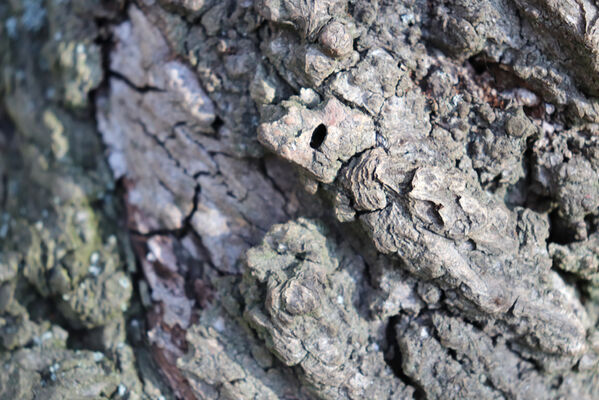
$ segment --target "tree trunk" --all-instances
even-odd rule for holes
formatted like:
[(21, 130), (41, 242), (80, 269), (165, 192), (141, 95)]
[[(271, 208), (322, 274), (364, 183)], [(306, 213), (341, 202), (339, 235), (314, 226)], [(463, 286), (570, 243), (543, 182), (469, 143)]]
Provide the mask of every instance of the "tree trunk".
[(136, 398), (229, 399), (539, 399), (599, 397), (599, 101), (599, 38), (596, 27), (599, 10), (590, 0), (510, 0), (236, 0), (8, 0), (0, 5), (0, 363), (0, 399)]

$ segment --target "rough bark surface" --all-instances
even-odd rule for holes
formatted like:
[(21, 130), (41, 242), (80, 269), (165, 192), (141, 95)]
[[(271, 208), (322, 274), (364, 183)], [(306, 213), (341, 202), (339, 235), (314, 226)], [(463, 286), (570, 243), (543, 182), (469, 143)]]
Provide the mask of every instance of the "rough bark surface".
[(0, 4), (0, 367), (0, 399), (108, 398), (113, 399), (543, 399), (599, 397), (599, 55), (598, 7), (588, 0), (221, 0), (8, 0)]

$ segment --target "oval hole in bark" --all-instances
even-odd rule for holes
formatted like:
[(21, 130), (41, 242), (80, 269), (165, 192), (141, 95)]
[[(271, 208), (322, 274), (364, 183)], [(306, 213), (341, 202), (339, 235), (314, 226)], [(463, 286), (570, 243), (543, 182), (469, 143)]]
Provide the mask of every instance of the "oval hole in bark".
[(314, 149), (318, 149), (321, 146), (325, 139), (327, 134), (327, 129), (325, 125), (324, 124), (320, 124), (313, 131), (310, 143), (310, 147)]

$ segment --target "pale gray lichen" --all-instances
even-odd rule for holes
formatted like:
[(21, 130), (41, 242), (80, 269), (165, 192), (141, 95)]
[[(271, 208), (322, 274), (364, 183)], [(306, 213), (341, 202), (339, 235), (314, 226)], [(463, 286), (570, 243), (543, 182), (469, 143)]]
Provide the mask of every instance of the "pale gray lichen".
[(247, 268), (244, 279), (245, 318), (265, 342), (266, 346), (286, 365), (298, 368), (309, 388), (322, 398), (331, 399), (349, 398), (357, 399), (369, 396), (376, 398), (396, 398), (400, 396), (409, 396), (411, 391), (394, 378), (381, 353), (374, 350), (368, 335), (368, 325), (354, 307), (356, 283), (350, 272), (352, 268), (341, 268), (334, 246), (324, 236), (322, 227), (309, 220), (301, 219), (282, 225), (275, 225), (267, 234), (261, 246), (250, 249), (246, 256)]

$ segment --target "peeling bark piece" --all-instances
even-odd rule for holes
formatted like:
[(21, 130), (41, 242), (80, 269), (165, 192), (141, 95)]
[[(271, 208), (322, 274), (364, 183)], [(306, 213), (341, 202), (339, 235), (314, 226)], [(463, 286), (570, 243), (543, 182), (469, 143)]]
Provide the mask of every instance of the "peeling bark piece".
[[(99, 128), (109, 149), (109, 163), (117, 177), (126, 177), (131, 184), (128, 196), (130, 205), (139, 212), (134, 215), (136, 229), (144, 233), (160, 228), (179, 229), (194, 207), (196, 183), (192, 175), (195, 171), (187, 171), (177, 158), (178, 154), (166, 144), (168, 136), (177, 124), (183, 124), (190, 130), (208, 131), (215, 117), (212, 102), (199, 86), (195, 77), (187, 67), (176, 61), (168, 61), (168, 47), (159, 30), (151, 25), (140, 10), (131, 6), (130, 11), (131, 21), (125, 22), (116, 28), (117, 43), (116, 50), (111, 60), (111, 67), (121, 78), (111, 78), (111, 95), (104, 103), (103, 112), (98, 115)], [(147, 168), (148, 159), (154, 160), (156, 168)]]
[[(216, 118), (213, 104), (200, 85), (196, 76), (190, 68), (178, 61), (171, 61), (168, 55), (168, 45), (162, 34), (139, 9), (131, 7), (131, 20), (123, 23), (116, 28), (116, 35), (119, 39), (112, 60), (112, 68), (119, 74), (112, 78), (110, 95), (103, 99), (98, 117), (100, 130), (108, 147), (108, 158), (115, 175), (126, 179), (128, 204), (131, 212), (132, 228), (141, 233), (148, 233), (163, 229), (174, 231), (184, 229), (187, 223), (199, 236), (212, 264), (221, 271), (238, 272), (238, 257), (251, 245), (257, 243), (260, 236), (272, 223), (284, 220), (284, 199), (268, 179), (260, 173), (256, 164), (237, 156), (234, 151), (235, 137), (221, 130), (217, 139), (212, 124)], [(143, 37), (152, 37), (152, 43), (145, 43)]]
[(355, 208), (359, 211), (370, 211), (379, 210), (384, 208), (388, 205), (387, 195), (383, 187), (382, 183), (377, 180), (377, 170), (381, 161), (385, 159), (383, 149), (377, 148), (365, 152), (358, 158), (352, 161), (344, 172), (344, 184), (351, 193)]
[(334, 98), (330, 98), (316, 108), (311, 109), (302, 104), (300, 99), (292, 98), (271, 111), (274, 121), (261, 124), (258, 131), (258, 138), (267, 148), (304, 169), (321, 182), (328, 183), (333, 182), (343, 163), (348, 161), (354, 155), (375, 145), (376, 135), (373, 123), (371, 119), (359, 111), (350, 109)]

